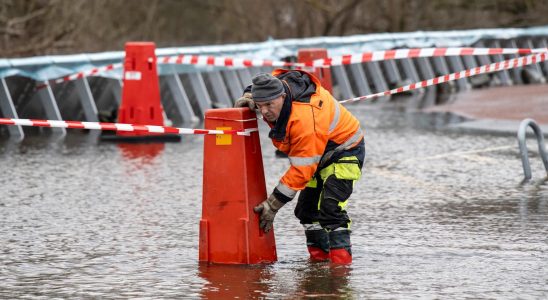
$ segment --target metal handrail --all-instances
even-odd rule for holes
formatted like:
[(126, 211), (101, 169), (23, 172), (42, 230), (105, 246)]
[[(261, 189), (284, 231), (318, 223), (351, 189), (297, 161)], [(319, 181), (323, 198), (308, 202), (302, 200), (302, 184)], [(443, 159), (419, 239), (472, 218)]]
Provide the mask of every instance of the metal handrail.
[(548, 176), (548, 155), (545, 146), (544, 136), (542, 131), (536, 122), (532, 119), (527, 118), (523, 120), (520, 124), (517, 136), (524, 172), (525, 179), (528, 180), (532, 178), (530, 165), (528, 156), (528, 152), (526, 144), (526, 131), (529, 126), (532, 128), (538, 141), (539, 153), (543, 161), (547, 174)]

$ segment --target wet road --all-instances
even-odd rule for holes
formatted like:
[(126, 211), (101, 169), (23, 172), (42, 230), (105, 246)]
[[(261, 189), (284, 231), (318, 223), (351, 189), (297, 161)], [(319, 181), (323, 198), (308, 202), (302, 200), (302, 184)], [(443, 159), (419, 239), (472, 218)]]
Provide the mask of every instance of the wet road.
[[(0, 240), (0, 298), (209, 298), (214, 299), (251, 298), (294, 299), (314, 297), (323, 299), (462, 298), (508, 298), (547, 299), (548, 292), (548, 183), (535, 145), (530, 141), (533, 182), (522, 184), (522, 170), (515, 137), (498, 137), (452, 133), (431, 128), (439, 122), (426, 116), (368, 109), (365, 105), (351, 108), (359, 117), (366, 130), (367, 153), (364, 176), (357, 184), (349, 205), (353, 226), (354, 262), (351, 268), (308, 263), (303, 230), (291, 213), (295, 203), (291, 203), (278, 214), (275, 225), (279, 263), (266, 266), (210, 266), (198, 264), (198, 224), (201, 212), (202, 158), (202, 137), (184, 137), (182, 142), (155, 149), (122, 148), (110, 143), (95, 144), (84, 141), (79, 134), (71, 135), (63, 142), (29, 138), (20, 145), (0, 143)], [(276, 157), (263, 127), (261, 133), (267, 184), (269, 192), (288, 166), (287, 160)]]

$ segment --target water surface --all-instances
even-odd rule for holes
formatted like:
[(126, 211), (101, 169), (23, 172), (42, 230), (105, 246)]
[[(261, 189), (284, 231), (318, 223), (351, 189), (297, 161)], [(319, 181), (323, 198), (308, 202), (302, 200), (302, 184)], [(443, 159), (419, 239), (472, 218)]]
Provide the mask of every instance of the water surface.
[[(523, 175), (515, 137), (458, 134), (436, 129), (437, 120), (422, 115), (373, 110), (364, 105), (351, 108), (365, 127), (367, 153), (364, 176), (356, 185), (348, 207), (353, 223), (354, 264), (350, 268), (308, 263), (303, 230), (293, 215), (294, 202), (289, 204), (276, 216), (275, 229), (279, 262), (265, 266), (236, 266), (202, 265), (198, 263), (198, 227), (201, 211), (203, 149), (201, 136), (185, 136), (182, 142), (150, 147), (120, 146), (110, 143), (98, 143), (80, 133), (72, 133), (63, 141), (30, 137), (19, 145), (4, 141), (0, 144), (0, 240), (0, 298), (226, 298), (244, 298), (293, 299), (314, 297), (323, 299), (448, 298), (548, 298), (548, 183), (535, 145), (530, 141), (533, 182), (521, 183)], [(267, 185), (269, 192), (288, 166), (288, 160), (276, 157), (262, 125), (261, 134)]]

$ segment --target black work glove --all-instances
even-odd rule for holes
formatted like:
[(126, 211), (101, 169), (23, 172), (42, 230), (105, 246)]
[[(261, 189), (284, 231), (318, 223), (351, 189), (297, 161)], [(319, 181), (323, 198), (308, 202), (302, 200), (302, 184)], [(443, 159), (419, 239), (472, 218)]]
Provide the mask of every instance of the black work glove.
[(280, 201), (272, 194), (267, 198), (267, 199), (254, 208), (254, 213), (260, 213), (260, 228), (264, 230), (265, 233), (269, 232), (272, 227), (275, 215), (281, 207), (286, 204)]
[(255, 104), (252, 98), (252, 94), (250, 93), (244, 93), (244, 95), (237, 100), (236, 101), (234, 105), (234, 107), (248, 107), (252, 110), (256, 109), (255, 108)]

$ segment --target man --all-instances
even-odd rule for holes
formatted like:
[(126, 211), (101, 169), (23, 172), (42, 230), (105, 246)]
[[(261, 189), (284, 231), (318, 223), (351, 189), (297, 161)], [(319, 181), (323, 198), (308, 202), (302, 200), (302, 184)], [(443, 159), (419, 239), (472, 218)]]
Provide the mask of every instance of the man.
[(242, 97), (236, 101), (235, 107), (248, 107), (259, 110), (271, 129), (269, 135), (275, 147), (288, 155), (291, 165), (270, 196), (253, 210), (260, 215), (260, 227), (266, 232), (270, 231), (275, 216), (279, 209), (296, 196), (297, 192), (301, 190), (295, 210), (295, 215), (304, 226), (309, 253), (312, 261), (330, 261), (340, 264), (350, 264), (352, 260), (350, 237), (350, 227), (351, 221), (346, 212), (347, 201), (353, 190), (354, 182), (360, 178), (365, 154), (363, 136), (358, 120), (329, 93), (312, 74), (302, 71), (277, 69), (270, 74), (265, 73), (256, 75)]

